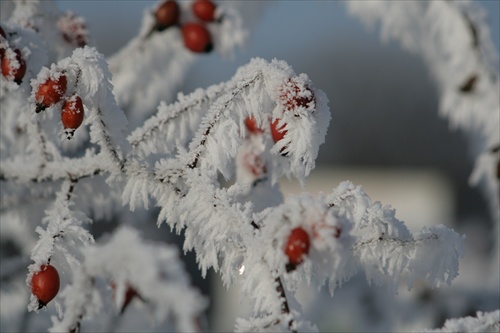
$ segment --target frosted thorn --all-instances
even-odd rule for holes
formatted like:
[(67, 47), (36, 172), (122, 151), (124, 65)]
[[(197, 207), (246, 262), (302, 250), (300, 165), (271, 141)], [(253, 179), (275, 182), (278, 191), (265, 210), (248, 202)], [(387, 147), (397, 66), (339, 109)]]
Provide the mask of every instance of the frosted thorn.
[(74, 135), (75, 129), (74, 129), (69, 128), (65, 129), (65, 132), (67, 140), (71, 140), (72, 139)]
[(245, 265), (241, 265), (239, 269), (238, 268), (239, 275), (242, 275), (245, 271)]

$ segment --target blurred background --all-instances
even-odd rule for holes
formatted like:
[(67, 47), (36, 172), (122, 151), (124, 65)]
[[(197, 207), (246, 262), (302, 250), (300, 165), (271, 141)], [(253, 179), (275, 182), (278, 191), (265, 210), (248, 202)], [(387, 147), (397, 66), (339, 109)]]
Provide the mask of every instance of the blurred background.
[[(445, 224), (466, 235), (466, 252), (479, 256), (488, 254), (491, 244), (487, 241), (492, 222), (480, 190), (467, 185), (473, 164), (463, 133), (451, 130), (446, 120), (438, 117), (438, 101), (437, 90), (422, 59), (405, 52), (395, 43), (380, 43), (379, 32), (366, 29), (359, 20), (348, 15), (343, 5), (337, 1), (245, 1), (244, 9), (253, 20), (249, 22), (250, 38), (245, 48), (236, 52), (232, 58), (223, 59), (217, 54), (204, 55), (191, 70), (181, 90), (185, 93), (230, 79), (238, 67), (247, 63), (252, 57), (275, 58), (286, 60), (297, 73), (307, 73), (316, 86), (325, 91), (330, 101), (332, 118), (325, 144), (321, 147), (316, 168), (303, 190), (294, 182), (283, 181), (282, 185), (285, 193), (330, 191), (343, 179), (362, 186), (372, 198), (396, 207), (398, 217), (406, 222), (411, 230), (420, 229), (423, 225)], [(157, 1), (58, 1), (60, 9), (73, 11), (86, 18), (94, 45), (105, 55), (111, 55), (138, 33), (143, 11)], [(210, 274), (207, 279), (202, 280), (194, 262), (194, 256), (188, 253), (184, 257), (195, 284), (206, 294), (210, 295), (212, 304), (209, 321), (214, 330), (227, 331), (233, 329), (234, 318), (245, 311), (245, 306), (240, 306), (236, 286), (228, 293), (221, 289), (217, 276)], [(321, 316), (312, 305), (307, 312), (323, 328), (329, 328), (333, 319), (339, 320), (335, 327), (348, 329), (356, 326), (343, 316), (350, 308), (349, 283), (335, 295), (336, 303), (325, 303), (337, 314)], [(494, 44), (498, 52), (500, 41), (500, 1), (477, 1), (485, 8)], [(467, 265), (461, 267), (461, 279), (472, 279), (479, 267)], [(305, 290), (300, 297), (305, 304), (322, 299), (324, 293), (314, 296)], [(182, 239), (161, 234), (161, 238), (181, 245)], [(376, 309), (376, 301), (364, 299), (365, 304), (371, 303)], [(500, 304), (492, 302), (492, 308), (498, 308)], [(372, 311), (370, 315), (377, 316), (377, 311)], [(239, 307), (240, 313), (233, 311)]]

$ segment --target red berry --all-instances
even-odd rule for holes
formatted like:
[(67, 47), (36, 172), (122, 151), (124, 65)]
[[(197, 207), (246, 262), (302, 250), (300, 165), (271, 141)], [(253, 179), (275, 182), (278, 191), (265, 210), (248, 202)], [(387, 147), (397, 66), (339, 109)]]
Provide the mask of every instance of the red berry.
[(264, 160), (261, 156), (251, 152), (248, 153), (243, 156), (243, 161), (245, 168), (249, 170), (255, 177), (259, 178), (263, 176), (263, 175), (267, 173), (267, 167)]
[(78, 16), (71, 12), (67, 12), (61, 16), (57, 23), (57, 25), (62, 34), (63, 39), (69, 44), (73, 44), (79, 47), (84, 47), (87, 43), (88, 35), (88, 31), (86, 26), (85, 21), (82, 17)]
[(278, 129), (278, 124), (280, 120), (281, 119), (277, 118), (271, 124), (271, 132), (273, 140), (275, 143), (279, 141), (284, 138), (284, 137), (287, 132), (287, 130), (284, 130), (284, 129), (286, 125), (285, 124), (283, 125)]
[(37, 102), (37, 106), (36, 111), (37, 113), (54, 104), (60, 101), (63, 95), (66, 91), (67, 85), (67, 79), (64, 74), (60, 74), (58, 78), (49, 78), (44, 82), (39, 85), (36, 93), (35, 98)]
[(307, 232), (301, 227), (297, 227), (291, 231), (291, 233), (287, 241), (285, 249), (285, 253), (289, 259), (289, 263), (295, 266), (299, 264), (303, 261), (303, 256), (309, 254), (310, 243), (309, 236)]
[(259, 134), (263, 132), (263, 130), (262, 129), (258, 127), (257, 122), (254, 116), (250, 116), (245, 119), (245, 123), (246, 127), (250, 133), (255, 134)]
[(193, 12), (197, 18), (201, 20), (206, 22), (210, 22), (214, 21), (215, 17), (215, 14), (216, 6), (212, 1), (208, 0), (198, 0), (193, 3), (192, 8)]
[(179, 19), (180, 14), (180, 10), (177, 1), (173, 0), (169, 0), (162, 3), (157, 9), (155, 13), (156, 24), (155, 27), (157, 31), (162, 31), (169, 27), (177, 24)]
[(84, 110), (82, 101), (80, 97), (75, 95), (68, 99), (64, 101), (62, 108), (61, 116), (61, 120), (65, 129), (65, 133), (67, 134), (67, 138), (71, 139), (73, 135), (75, 130), (82, 124), (84, 117)]
[(307, 108), (314, 99), (314, 94), (308, 87), (304, 87), (302, 83), (301, 85), (296, 78), (290, 78), (285, 84), (281, 86), (280, 93), (280, 99), (285, 111), (289, 111), (299, 107)]
[(26, 63), (22, 57), (21, 51), (18, 49), (13, 49), (14, 56), (14, 60), (9, 54), (8, 50), (2, 54), (1, 63), (1, 68), (3, 76), (10, 80), (11, 79), (18, 84), (21, 84), (23, 78), (26, 72)]
[[(142, 300), (142, 298), (134, 288), (128, 284), (127, 284), (123, 303), (121, 306), (120, 313), (123, 313), (132, 300), (136, 297)], [(113, 290), (113, 298), (116, 298), (115, 292), (116, 290), (116, 283), (112, 282), (111, 286)]]
[(53, 266), (49, 264), (50, 265), (42, 265), (39, 271), (33, 274), (31, 281), (32, 294), (38, 298), (39, 302), (39, 309), (47, 305), (57, 294), (59, 290), (60, 286), (60, 282), (59, 275), (57, 271)]
[(207, 53), (212, 50), (213, 46), (211, 39), (211, 35), (206, 27), (200, 24), (196, 23), (186, 23), (182, 28), (182, 33), (185, 47), (190, 50), (197, 53)]

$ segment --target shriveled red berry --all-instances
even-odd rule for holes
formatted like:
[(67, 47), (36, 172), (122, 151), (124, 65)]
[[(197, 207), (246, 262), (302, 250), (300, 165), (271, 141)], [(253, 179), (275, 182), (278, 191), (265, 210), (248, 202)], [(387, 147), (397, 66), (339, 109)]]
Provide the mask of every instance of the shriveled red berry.
[(60, 286), (60, 280), (59, 275), (57, 271), (53, 266), (49, 264), (50, 265), (42, 265), (39, 271), (33, 274), (31, 281), (32, 294), (39, 300), (39, 309), (47, 305), (57, 294), (59, 290)]
[(284, 111), (289, 111), (294, 109), (298, 107), (302, 107), (307, 108), (314, 100), (314, 95), (309, 87), (305, 87), (295, 78), (289, 78), (286, 83), (281, 86), (280, 91), (280, 99), (281, 103), (284, 107)]
[(245, 123), (246, 127), (250, 133), (255, 134), (259, 134), (263, 132), (263, 130), (262, 129), (258, 127), (257, 122), (254, 116), (250, 116), (245, 119)]
[(286, 125), (285, 124), (278, 128), (278, 124), (280, 120), (281, 119), (277, 118), (271, 123), (271, 132), (273, 140), (275, 143), (279, 141), (284, 138), (284, 137), (287, 132), (287, 130), (284, 130), (284, 129)]
[(59, 19), (57, 23), (58, 28), (61, 33), (63, 38), (67, 43), (75, 45), (79, 47), (84, 47), (88, 42), (88, 32), (85, 21), (82, 17), (78, 16), (71, 12), (65, 12)]
[(210, 52), (213, 48), (212, 40), (210, 33), (206, 27), (198, 23), (187, 23), (182, 26), (182, 34), (185, 47), (193, 52), (200, 53), (206, 53)]
[(292, 230), (288, 238), (285, 249), (285, 255), (289, 258), (289, 263), (295, 266), (299, 264), (303, 261), (303, 257), (309, 253), (310, 241), (308, 233), (301, 227), (297, 227)]
[(245, 154), (243, 158), (243, 164), (247, 170), (249, 170), (256, 178), (260, 178), (261, 177), (267, 173), (267, 167), (263, 157), (252, 152), (248, 152), (250, 153)]
[(63, 103), (61, 114), (61, 120), (65, 129), (65, 133), (67, 134), (67, 138), (71, 139), (73, 135), (75, 130), (82, 124), (84, 117), (84, 110), (82, 101), (80, 97), (75, 95), (70, 98)]
[(23, 78), (26, 72), (26, 63), (22, 56), (21, 50), (17, 49), (15, 49), (10, 52), (7, 50), (2, 54), (1, 63), (1, 68), (3, 76), (10, 80), (12, 80), (18, 84), (21, 84)]
[(67, 87), (67, 79), (65, 75), (61, 73), (57, 78), (53, 77), (49, 78), (44, 82), (39, 85), (35, 97), (37, 104), (36, 111), (37, 113), (58, 102), (59, 102), (66, 91)]
[(177, 1), (173, 0), (169, 0), (162, 3), (157, 9), (155, 13), (155, 17), (156, 23), (155, 27), (157, 31), (162, 31), (165, 29), (178, 23), (180, 14), (180, 10)]
[(212, 1), (208, 0), (196, 0), (192, 5), (192, 10), (195, 16), (201, 20), (207, 22), (211, 22), (215, 20), (215, 14), (216, 6)]

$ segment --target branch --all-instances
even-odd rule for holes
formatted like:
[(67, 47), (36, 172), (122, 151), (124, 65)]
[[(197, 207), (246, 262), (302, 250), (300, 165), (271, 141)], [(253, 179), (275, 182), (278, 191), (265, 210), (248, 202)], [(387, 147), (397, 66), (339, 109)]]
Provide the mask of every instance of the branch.
[(216, 104), (209, 110), (208, 114), (198, 132), (196, 141), (191, 143), (190, 150), (193, 157), (189, 158), (188, 167), (192, 169), (197, 168), (198, 160), (204, 148), (205, 143), (210, 133), (223, 116), (224, 113), (234, 101), (244, 90), (262, 78), (261, 72), (259, 72), (247, 80), (242, 82), (238, 82), (236, 88), (232, 89), (227, 93), (219, 98)]
[[(286, 296), (283, 285), (281, 280), (278, 276), (275, 280), (275, 282), (277, 285), (276, 290), (282, 302), (281, 308), (282, 314), (286, 315), (290, 315), (290, 310)], [(288, 323), (288, 327), (292, 333), (297, 333), (297, 332), (294, 328), (293, 330), (294, 320), (290, 319)], [(280, 322), (278, 320), (278, 322), (276, 324)]]
[[(223, 91), (224, 84), (223, 85), (215, 86), (211, 89), (207, 89), (200, 92), (201, 89), (187, 96), (186, 96), (172, 104), (166, 105), (163, 101), (158, 108), (158, 113), (146, 120), (142, 126), (136, 129), (129, 135), (128, 140), (134, 149), (136, 148), (142, 143), (149, 139), (168, 123), (178, 119), (180, 117), (186, 117), (186, 113), (192, 113), (197, 112), (200, 117), (203, 113), (201, 109), (202, 106), (208, 106), (208, 103), (218, 98)], [(168, 133), (161, 133), (167, 137), (172, 136), (167, 134), (171, 131), (165, 131)]]

